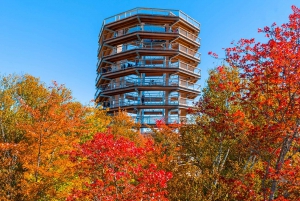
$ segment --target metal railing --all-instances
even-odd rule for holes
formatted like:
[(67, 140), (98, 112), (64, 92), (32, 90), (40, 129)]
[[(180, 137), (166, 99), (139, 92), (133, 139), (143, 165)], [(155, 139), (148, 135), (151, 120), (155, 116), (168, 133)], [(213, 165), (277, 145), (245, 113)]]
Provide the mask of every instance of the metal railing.
[(201, 40), (200, 38), (186, 30), (181, 28), (178, 29), (179, 34), (180, 34), (192, 40), (193, 41), (194, 41), (199, 44), (200, 44)]
[(179, 44), (178, 46), (178, 50), (187, 54), (195, 58), (200, 59), (201, 54), (194, 50), (187, 47), (183, 45)]
[(199, 29), (200, 29), (200, 23), (198, 22), (194, 19), (189, 16), (188, 15), (181, 11), (179, 11), (179, 17), (191, 24)]
[(104, 75), (108, 73), (116, 72), (125, 70), (125, 69), (137, 67), (142, 68), (178, 68), (186, 70), (195, 74), (200, 75), (200, 69), (196, 67), (186, 63), (179, 60), (175, 60), (171, 61), (170, 60), (150, 59), (138, 59), (140, 60), (125, 61), (118, 64), (106, 66), (107, 67), (100, 68), (100, 72), (98, 74), (96, 78), (96, 82), (98, 81), (102, 74), (103, 75)]
[[(167, 29), (165, 26), (156, 25), (147, 24), (143, 25), (137, 25), (132, 27), (126, 28), (116, 31), (113, 33), (103, 35), (103, 38), (102, 38), (104, 41), (112, 38), (116, 38), (121, 36), (126, 35), (131, 33), (140, 31), (145, 32), (151, 32), (170, 33), (179, 33), (179, 34), (184, 36), (199, 44), (200, 44), (201, 39), (195, 35), (184, 29), (179, 27), (175, 29), (170, 27), (170, 28)], [(102, 47), (100, 46), (99, 46), (98, 50)]]
[(189, 71), (196, 74), (200, 75), (201, 69), (197, 67), (195, 67), (191, 65), (186, 63), (179, 60), (178, 59), (178, 64), (179, 68)]
[(179, 17), (192, 25), (197, 28), (200, 29), (200, 23), (183, 12), (179, 10), (165, 9), (145, 8), (137, 8), (124, 12), (121, 13), (108, 18), (104, 19), (101, 29), (100, 33), (102, 32), (103, 28), (106, 24), (112, 23), (138, 14), (154, 15), (165, 16), (175, 16)]
[(154, 106), (163, 105), (177, 105), (190, 107), (194, 107), (195, 105), (194, 100), (176, 96), (170, 97), (165, 101), (164, 97), (150, 96), (145, 96), (143, 97), (134, 97), (134, 99), (123, 99), (107, 101), (104, 101), (101, 103), (104, 109), (109, 108), (115, 108), (129, 106), (138, 106), (140, 105), (149, 106), (156, 105)]
[[(165, 86), (176, 86), (181, 87), (199, 92), (200, 92), (200, 85), (186, 81), (186, 80), (175, 78), (171, 78), (167, 81), (162, 78), (147, 78), (143, 79), (139, 78), (130, 78), (132, 79), (127, 79), (117, 82), (114, 81), (114, 80), (107, 84), (103, 84), (99, 86), (95, 95), (100, 93), (101, 92), (118, 89), (131, 87), (138, 86), (158, 86), (156, 87)], [(100, 92), (97, 91), (101, 90), (100, 91)]]
[[(175, 43), (166, 44), (166, 42), (165, 41), (159, 42), (146, 42), (134, 41), (132, 42), (123, 44), (118, 46), (114, 46), (111, 50), (106, 50), (101, 52), (101, 58), (104, 57), (131, 50), (138, 49), (157, 50), (176, 50), (182, 52), (200, 60), (200, 58), (201, 54), (196, 51), (181, 44)], [(98, 63), (99, 65), (99, 60)]]

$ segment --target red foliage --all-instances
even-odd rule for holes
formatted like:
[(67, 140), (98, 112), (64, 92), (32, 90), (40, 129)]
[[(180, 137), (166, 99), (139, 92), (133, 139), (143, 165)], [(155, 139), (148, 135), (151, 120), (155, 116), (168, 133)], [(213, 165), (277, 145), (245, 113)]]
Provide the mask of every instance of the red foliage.
[(170, 180), (173, 174), (160, 170), (158, 170), (155, 164), (149, 164), (147, 160), (147, 154), (154, 151), (153, 142), (149, 140), (145, 143), (145, 147), (136, 147), (134, 143), (122, 137), (118, 139), (114, 139), (114, 135), (100, 133), (95, 135), (93, 139), (77, 147), (78, 149), (71, 152), (69, 154), (71, 161), (75, 162), (78, 169), (78, 175), (82, 181), (88, 181), (82, 184), (82, 189), (74, 189), (72, 195), (68, 196), (68, 200), (96, 199), (101, 200), (168, 200), (166, 197), (167, 193), (166, 189), (168, 180)]
[(255, 39), (242, 39), (233, 47), (226, 49), (226, 60), (232, 66), (240, 68), (240, 76), (242, 83), (236, 87), (236, 93), (241, 95), (240, 99), (245, 108), (244, 108), (252, 122), (252, 126), (249, 130), (249, 137), (251, 137), (251, 141), (248, 145), (250, 149), (255, 150), (265, 162), (265, 176), (262, 180), (269, 180), (263, 182), (262, 189), (264, 192), (264, 199), (274, 200), (278, 195), (278, 200), (286, 200), (281, 195), (285, 197), (295, 197), (299, 196), (299, 188), (295, 185), (289, 185), (287, 184), (299, 180), (299, 174), (297, 180), (291, 171), (287, 171), (289, 168), (286, 163), (293, 147), (299, 147), (300, 105), (300, 18), (300, 9), (292, 5), (293, 12), (289, 17), (289, 22), (277, 27), (274, 22), (271, 27), (266, 27), (258, 30), (268, 38), (268, 43), (255, 43)]

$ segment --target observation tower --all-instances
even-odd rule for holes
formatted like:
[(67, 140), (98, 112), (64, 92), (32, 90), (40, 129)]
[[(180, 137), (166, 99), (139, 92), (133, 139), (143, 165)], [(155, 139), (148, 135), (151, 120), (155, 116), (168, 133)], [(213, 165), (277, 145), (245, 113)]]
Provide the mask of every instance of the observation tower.
[(95, 99), (97, 104), (105, 109), (109, 108), (108, 113), (118, 112), (119, 108), (125, 111), (144, 127), (147, 125), (154, 125), (157, 120), (163, 120), (166, 124), (186, 122), (187, 109), (194, 106), (193, 102), (200, 92), (200, 86), (196, 83), (200, 78), (200, 69), (197, 67), (200, 62), (200, 54), (198, 50), (200, 46), (200, 39), (198, 35), (200, 31), (200, 23), (179, 10), (144, 8), (137, 8), (115, 15), (104, 20), (99, 35), (99, 41), (97, 70)]

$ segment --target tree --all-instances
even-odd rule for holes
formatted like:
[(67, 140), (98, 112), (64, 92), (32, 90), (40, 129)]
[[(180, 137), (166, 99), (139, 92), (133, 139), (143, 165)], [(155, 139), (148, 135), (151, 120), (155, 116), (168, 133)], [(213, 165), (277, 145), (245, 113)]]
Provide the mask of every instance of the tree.
[(24, 177), (24, 182), (22, 182), (23, 190), (26, 192), (30, 199), (36, 200), (45, 197), (54, 197), (58, 194), (60, 186), (66, 181), (67, 175), (66, 170), (71, 164), (67, 162), (67, 157), (61, 153), (71, 149), (73, 144), (79, 141), (80, 137), (84, 132), (82, 128), (84, 123), (85, 108), (79, 103), (73, 102), (70, 91), (63, 86), (55, 83), (48, 91), (45, 98), (39, 101), (37, 105), (32, 106), (28, 105), (26, 101), (20, 98), (21, 107), (30, 117), (29, 121), (17, 124), (18, 128), (24, 131), (24, 141), (20, 142), (27, 148), (23, 152), (22, 162), (23, 166), (26, 170)]
[(115, 137), (122, 136), (135, 142), (141, 145), (145, 142), (137, 130), (131, 128), (134, 124), (132, 120), (123, 112), (113, 117), (107, 115), (105, 110), (98, 109), (90, 106), (83, 106), (72, 99), (71, 91), (60, 85), (54, 82), (52, 86), (48, 87), (38, 79), (28, 75), (21, 76), (11, 75), (10, 76), (2, 77), (0, 81), (0, 135), (0, 194), (1, 200), (30, 200), (65, 199), (72, 188), (76, 185), (77, 179), (74, 175), (75, 170), (72, 163), (68, 159), (65, 152), (74, 149), (73, 144), (82, 143), (91, 140), (96, 132), (108, 132), (113, 133)]
[[(233, 98), (235, 95), (234, 91), (236, 86), (240, 84), (239, 73), (236, 68), (222, 66), (210, 71), (210, 75), (207, 84), (203, 91), (201, 98), (197, 104), (198, 108), (189, 110), (190, 114), (194, 117), (196, 123), (190, 124), (180, 125), (179, 132), (171, 132), (171, 128), (166, 128), (161, 125), (155, 135), (156, 142), (167, 149), (166, 152), (170, 159), (165, 168), (172, 172), (173, 176), (168, 185), (169, 196), (171, 200), (259, 200), (257, 194), (258, 188), (256, 184), (253, 180), (258, 179), (256, 175), (252, 178), (256, 170), (259, 170), (260, 163), (257, 163), (257, 159), (250, 154), (249, 150), (243, 147), (248, 142), (247, 134), (248, 128), (250, 123), (242, 110), (240, 103)], [(234, 188), (237, 193), (232, 193)], [(243, 188), (247, 185), (247, 190)]]
[(10, 75), (5, 77), (1, 77), (0, 86), (0, 125), (1, 129), (0, 148), (1, 159), (0, 170), (0, 197), (4, 200), (23, 200), (22, 187), (21, 182), (23, 182), (25, 169), (22, 164), (22, 154), (26, 147), (21, 143), (25, 138), (25, 133), (22, 129), (17, 129), (17, 123), (25, 122), (29, 121), (29, 117), (24, 110), (20, 110), (21, 106), (19, 99), (21, 97), (28, 101), (29, 104), (34, 105), (38, 102), (38, 97), (43, 98), (46, 94), (46, 89), (38, 84), (38, 80), (30, 76), (21, 77), (21, 76)]
[[(171, 135), (168, 129), (157, 130), (155, 138), (157, 143), (161, 143), (166, 148), (165, 153), (169, 153), (169, 157), (175, 162), (174, 169), (166, 163), (165, 167), (173, 171), (173, 177), (168, 184), (171, 198), (177, 200), (299, 200), (299, 180), (299, 146), (300, 84), (300, 55), (299, 51), (300, 39), (300, 9), (292, 5), (293, 14), (289, 15), (289, 22), (279, 27), (274, 23), (271, 27), (266, 27), (258, 30), (266, 35), (268, 41), (264, 43), (256, 43), (254, 39), (241, 39), (234, 47), (226, 49), (226, 60), (229, 67), (221, 66), (211, 72), (207, 87), (199, 101), (197, 110), (193, 111), (196, 124), (181, 126), (177, 138)], [(187, 188), (173, 186), (180, 178), (186, 184)], [(210, 52), (212, 56), (217, 57), (217, 55)]]
[(116, 137), (112, 134), (99, 133), (94, 135), (92, 140), (88, 141), (83, 144), (78, 144), (76, 149), (70, 152), (69, 151), (70, 160), (75, 163), (76, 174), (79, 178), (78, 182), (80, 183), (73, 191), (73, 192), (68, 198), (68, 200), (142, 200), (168, 200), (166, 197), (167, 193), (166, 189), (168, 180), (171, 178), (172, 174), (158, 169), (155, 164), (149, 163), (147, 157), (148, 154), (153, 151), (154, 147), (151, 140), (147, 140), (144, 147), (138, 147), (131, 141), (123, 137)]
[(55, 83), (52, 87), (48, 88), (36, 78), (28, 75), (23, 76), (10, 76), (2, 78), (0, 95), (1, 101), (0, 117), (1, 121), (1, 133), (2, 135), (0, 147), (1, 155), (0, 171), (1, 181), (0, 180), (1, 188), (0, 193), (1, 199), (14, 200), (36, 200), (59, 196), (58, 195), (68, 175), (65, 171), (69, 163), (65, 162), (66, 157), (60, 153), (69, 150), (73, 143), (79, 140), (80, 136), (83, 132), (85, 109), (78, 103), (72, 100), (70, 91), (63, 86)]
[[(188, 146), (192, 148), (192, 156), (198, 158), (201, 163), (202, 169), (208, 169), (207, 173), (212, 179), (206, 181), (211, 188), (210, 191), (213, 196), (219, 195), (219, 199), (223, 197), (229, 200), (263, 200), (260, 191), (260, 178), (257, 172), (261, 172), (262, 164), (254, 150), (248, 145), (255, 141), (249, 133), (252, 127), (252, 123), (245, 108), (241, 100), (242, 94), (235, 91), (242, 84), (246, 84), (247, 80), (243, 80), (239, 78), (239, 70), (235, 67), (220, 66), (216, 69), (211, 71), (207, 86), (203, 91), (203, 95), (199, 101), (198, 107), (196, 111), (197, 122), (197, 126), (185, 133), (187, 138)], [(198, 151), (198, 157), (196, 152), (197, 148), (204, 151)], [(192, 135), (196, 129), (198, 135)], [(197, 141), (194, 140), (196, 137)]]
[(264, 33), (268, 41), (265, 43), (255, 43), (255, 39), (241, 39), (234, 48), (226, 48), (226, 60), (230, 65), (240, 69), (240, 78), (246, 81), (240, 83), (235, 92), (242, 95), (240, 100), (246, 113), (252, 124), (248, 134), (251, 140), (247, 146), (253, 150), (253, 154), (259, 157), (264, 163), (265, 170), (261, 173), (261, 191), (265, 200), (273, 200), (276, 198), (294, 199), (299, 198), (299, 184), (294, 182), (299, 180), (299, 176), (294, 172), (298, 170), (299, 156), (299, 142), (300, 88), (300, 56), (299, 49), (300, 45), (299, 41), (300, 35), (300, 9), (292, 5), (293, 14), (289, 15), (289, 22), (277, 27), (275, 23), (270, 27), (263, 28), (258, 31)]

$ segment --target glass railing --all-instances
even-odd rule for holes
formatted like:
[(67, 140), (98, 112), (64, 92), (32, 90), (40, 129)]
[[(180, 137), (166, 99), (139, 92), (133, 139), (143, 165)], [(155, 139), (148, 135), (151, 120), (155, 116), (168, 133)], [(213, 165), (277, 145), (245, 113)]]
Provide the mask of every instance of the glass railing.
[(110, 33), (103, 35), (103, 40), (105, 40), (118, 37), (135, 32), (141, 31), (146, 32), (154, 32), (169, 33), (173, 31), (171, 29), (167, 29), (163, 26), (155, 25), (138, 25), (131, 27), (122, 29), (114, 32), (113, 34), (111, 33)]
[[(110, 33), (103, 35), (103, 39), (104, 41), (112, 38), (115, 38), (126, 35), (131, 33), (140, 31), (145, 32), (151, 32), (170, 33), (179, 33), (179, 34), (184, 36), (197, 43), (200, 44), (200, 38), (186, 30), (181, 28), (171, 28), (171, 26), (168, 30), (165, 26), (153, 25), (137, 25), (137, 26), (126, 28), (113, 32), (115, 33)], [(99, 46), (98, 50), (102, 47), (100, 46)]]
[(195, 74), (201, 75), (200, 74), (200, 69), (196, 67), (186, 63), (179, 60), (173, 60), (173, 61), (157, 59), (146, 59), (144, 60), (135, 60), (123, 62), (118, 63), (120, 64), (111, 65), (104, 67), (100, 68), (100, 71), (97, 76), (96, 81), (97, 82), (101, 76), (109, 73), (121, 71), (131, 68), (136, 68), (134, 67), (143, 68), (178, 68), (186, 70)]
[(164, 97), (152, 96), (146, 96), (142, 97), (134, 97), (131, 99), (123, 99), (108, 101), (104, 101), (101, 103), (104, 109), (109, 108), (115, 108), (129, 106), (138, 106), (140, 105), (149, 106), (156, 105), (154, 106), (165, 105), (178, 105), (190, 107), (194, 107), (195, 105), (194, 100), (181, 97), (169, 97), (167, 101), (166, 102)]
[(167, 46), (165, 41), (158, 40), (160, 41), (154, 40), (156, 41), (152, 42), (149, 40), (149, 42), (145, 42), (134, 41), (117, 46), (111, 47), (113, 48), (108, 50), (102, 51), (102, 52), (101, 58), (102, 57), (113, 55), (118, 53), (125, 52), (130, 50), (139, 49), (160, 50), (173, 50), (172, 44)]
[(95, 97), (93, 98), (97, 99), (99, 95), (102, 91), (102, 89), (100, 88), (96, 88)]
[(98, 81), (99, 81), (102, 74), (101, 73), (97, 73), (97, 78), (96, 76), (95, 82), (98, 83)]
[(163, 122), (168, 124), (177, 123), (187, 123), (187, 118), (184, 116), (170, 116), (167, 118), (163, 116), (136, 116), (132, 118), (134, 118), (136, 123), (146, 124), (151, 125), (156, 124), (157, 121), (163, 121)]
[(97, 69), (102, 60), (102, 58), (99, 58), (96, 66), (97, 66)]
[(100, 31), (101, 33), (104, 26), (104, 25), (118, 21), (135, 15), (140, 14), (152, 15), (169, 16), (175, 16), (179, 17), (192, 25), (197, 28), (200, 29), (200, 23), (195, 20), (183, 12), (179, 10), (162, 9), (148, 8), (136, 8), (131, 10), (130, 10), (113, 16), (105, 19), (104, 20)]
[(153, 43), (152, 41), (147, 42), (143, 42), (135, 41), (128, 43), (123, 44), (118, 46), (114, 46), (113, 48), (109, 50), (101, 51), (101, 58), (104, 57), (131, 50), (138, 49), (157, 50), (176, 50), (182, 52), (200, 60), (200, 58), (201, 54), (194, 50), (183, 45), (176, 43), (172, 43), (168, 44), (163, 40), (159, 40), (159, 43), (156, 39)]
[(166, 81), (162, 78), (147, 78), (143, 79), (135, 78), (131, 78), (133, 79), (128, 79), (117, 82), (113, 81), (107, 84), (103, 84), (99, 86), (97, 91), (100, 90), (103, 92), (106, 91), (131, 87), (138, 86), (155, 86), (159, 87), (164, 86), (176, 86), (181, 87), (199, 92), (200, 92), (200, 85), (183, 80), (182, 79), (172, 78), (167, 81)]

